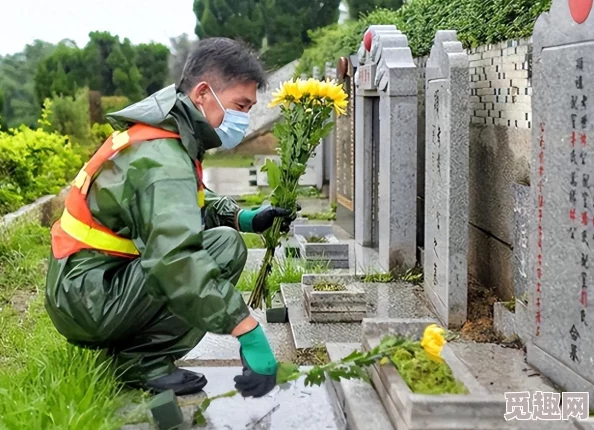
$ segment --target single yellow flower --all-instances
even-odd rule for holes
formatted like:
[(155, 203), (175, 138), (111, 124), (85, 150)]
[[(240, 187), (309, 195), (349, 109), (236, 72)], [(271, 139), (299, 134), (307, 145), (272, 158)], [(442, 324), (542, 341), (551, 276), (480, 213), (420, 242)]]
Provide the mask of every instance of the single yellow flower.
[(421, 341), (421, 345), (427, 353), (429, 358), (435, 361), (444, 361), (441, 357), (441, 353), (446, 341), (444, 336), (445, 330), (435, 324), (431, 324), (425, 328), (422, 340)]
[(380, 365), (385, 365), (389, 362), (389, 358), (387, 357), (383, 357), (380, 361)]

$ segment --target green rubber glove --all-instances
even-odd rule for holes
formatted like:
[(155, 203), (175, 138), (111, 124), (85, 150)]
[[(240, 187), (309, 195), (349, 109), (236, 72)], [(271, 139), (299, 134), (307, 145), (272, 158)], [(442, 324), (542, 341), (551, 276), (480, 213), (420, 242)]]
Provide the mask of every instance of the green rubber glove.
[(272, 226), (275, 218), (283, 218), (283, 222), (281, 226), (281, 232), (288, 232), (290, 228), (290, 223), (295, 219), (296, 215), (285, 209), (267, 205), (266, 205), (254, 210), (241, 210), (238, 215), (239, 230), (243, 232), (257, 233), (262, 234)]
[(238, 338), (241, 345), (240, 350), (240, 355), (243, 366), (242, 374), (234, 377), (235, 387), (243, 397), (262, 397), (271, 391), (276, 385), (276, 374), (278, 365), (268, 341), (263, 330), (259, 324), (253, 330), (243, 335)]
[(277, 367), (277, 362), (271, 347), (265, 334), (259, 323), (254, 329), (238, 337), (241, 347), (241, 353), (250, 369), (261, 375), (276, 375)]

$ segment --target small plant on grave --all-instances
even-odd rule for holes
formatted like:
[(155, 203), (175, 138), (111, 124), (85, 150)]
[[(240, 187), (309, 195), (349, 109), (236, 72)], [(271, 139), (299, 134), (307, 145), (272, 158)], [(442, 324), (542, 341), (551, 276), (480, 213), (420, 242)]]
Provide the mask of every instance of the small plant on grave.
[(317, 292), (335, 292), (346, 291), (346, 288), (342, 285), (337, 283), (327, 282), (318, 282), (320, 283), (316, 283), (313, 287), (313, 290)]
[(307, 238), (307, 242), (310, 243), (315, 244), (324, 243), (328, 243), (328, 239), (327, 238), (323, 236), (312, 235)]
[[(280, 157), (280, 163), (268, 158), (261, 170), (267, 173), (268, 183), (271, 189), (270, 204), (297, 212), (296, 200), (299, 193), (299, 180), (305, 172), (307, 163), (314, 154), (321, 140), (329, 134), (334, 125), (330, 118), (333, 110), (337, 116), (344, 114), (347, 104), (347, 95), (341, 85), (331, 82), (312, 79), (306, 80), (285, 81), (276, 93), (269, 107), (280, 106), (282, 116), (282, 120), (274, 126), (273, 133), (278, 141), (278, 153)], [(247, 305), (253, 308), (261, 308), (263, 304), (270, 305), (269, 295), (267, 291), (267, 278), (272, 268), (275, 250), (280, 244), (280, 240), (285, 234), (281, 232), (282, 219), (276, 219), (272, 227), (263, 234), (266, 251), (256, 283)]]
[[(441, 354), (448, 337), (445, 330), (434, 324), (427, 326), (420, 341), (413, 341), (402, 336), (386, 336), (380, 341), (379, 345), (367, 352), (355, 351), (341, 360), (314, 365), (311, 369), (304, 371), (300, 370), (297, 364), (289, 363), (280, 363), (277, 372), (277, 385), (283, 385), (304, 377), (305, 386), (319, 386), (328, 379), (337, 381), (343, 379), (357, 379), (369, 382), (368, 368), (376, 364), (385, 365), (392, 364), (396, 367), (413, 392), (434, 394), (457, 393), (466, 393), (466, 388), (456, 381), (446, 363), (444, 363)], [(232, 397), (240, 393), (234, 390), (204, 400), (198, 407), (193, 418), (193, 424), (202, 427), (207, 427), (205, 412), (212, 402), (217, 399)]]

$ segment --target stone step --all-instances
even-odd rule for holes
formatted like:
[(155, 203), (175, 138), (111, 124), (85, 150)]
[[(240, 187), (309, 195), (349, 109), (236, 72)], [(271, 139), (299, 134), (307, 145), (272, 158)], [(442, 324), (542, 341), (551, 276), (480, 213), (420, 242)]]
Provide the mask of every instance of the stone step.
[[(184, 423), (179, 429), (233, 430), (303, 430), (346, 430), (346, 424), (343, 416), (334, 409), (333, 400), (325, 386), (304, 387), (303, 378), (282, 387), (277, 387), (267, 395), (261, 398), (244, 398), (240, 395), (228, 398), (217, 399), (212, 402), (205, 414), (207, 421), (207, 427), (192, 426), (192, 417), (205, 396), (178, 396), (177, 401), (183, 413)], [(241, 374), (241, 367), (208, 367), (194, 368), (188, 367), (189, 370), (204, 374), (208, 381), (204, 391), (210, 397), (228, 392), (234, 389), (234, 377)], [(124, 430), (147, 430), (156, 428), (146, 422), (126, 426)]]
[[(336, 408), (346, 417), (347, 426), (348, 430), (392, 430), (393, 427), (378, 395), (372, 385), (364, 381), (354, 380), (341, 380), (339, 381), (330, 381), (328, 389), (333, 389), (335, 393)], [(361, 345), (357, 343), (327, 343), (326, 347), (331, 361), (337, 361), (347, 356), (354, 350), (361, 350)]]

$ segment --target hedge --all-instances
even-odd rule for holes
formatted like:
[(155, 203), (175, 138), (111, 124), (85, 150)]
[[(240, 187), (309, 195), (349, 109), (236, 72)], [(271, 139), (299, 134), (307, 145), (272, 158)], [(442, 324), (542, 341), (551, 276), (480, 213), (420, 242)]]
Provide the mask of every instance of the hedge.
[(34, 130), (23, 125), (18, 128), (5, 131), (0, 130), (0, 215), (14, 211), (44, 195), (57, 193), (68, 183), (72, 180), (82, 165), (82, 148), (72, 144), (68, 138), (55, 132), (49, 132), (43, 129), (52, 125), (47, 120), (52, 114), (45, 108), (38, 130)]
[(397, 11), (387, 10), (377, 10), (355, 22), (351, 22), (338, 26), (325, 27), (311, 33), (312, 46), (305, 50), (296, 74), (310, 74), (314, 65), (322, 69), (328, 60), (334, 64), (342, 56), (355, 53), (359, 48), (364, 33), (369, 25), (393, 24), (408, 37), (409, 44), (415, 57), (428, 55), (437, 30), (457, 30), (459, 39), (467, 49), (486, 44), (515, 39), (530, 37), (534, 24), (539, 15), (549, 10), (551, 5), (551, 0), (411, 0)]

